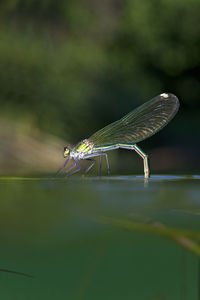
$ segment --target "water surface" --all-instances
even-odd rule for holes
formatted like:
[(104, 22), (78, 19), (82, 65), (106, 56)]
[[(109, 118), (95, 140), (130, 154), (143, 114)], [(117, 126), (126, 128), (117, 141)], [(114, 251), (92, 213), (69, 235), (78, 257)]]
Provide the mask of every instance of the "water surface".
[(194, 299), (198, 299), (198, 264), (200, 253), (199, 241), (200, 237), (200, 175), (181, 176), (157, 176), (151, 177), (148, 181), (144, 181), (143, 177), (133, 176), (100, 177), (74, 177), (67, 179), (33, 178), (9, 178), (1, 177), (0, 184), (0, 238), (1, 242), (0, 253), (0, 268), (9, 269), (29, 274), (35, 276), (31, 278), (0, 271), (1, 286), (0, 293), (2, 299), (96, 299), (127, 299), (145, 300), (150, 299)]

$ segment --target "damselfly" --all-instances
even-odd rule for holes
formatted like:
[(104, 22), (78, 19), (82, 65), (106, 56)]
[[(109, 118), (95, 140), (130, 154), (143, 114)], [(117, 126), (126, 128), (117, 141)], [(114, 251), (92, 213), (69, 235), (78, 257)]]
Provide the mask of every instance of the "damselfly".
[(101, 168), (102, 156), (105, 156), (108, 170), (108, 173), (110, 173), (109, 161), (108, 160), (107, 151), (121, 148), (126, 149), (135, 150), (140, 155), (143, 160), (144, 166), (144, 174), (145, 178), (148, 178), (150, 173), (148, 163), (148, 156), (135, 144), (153, 135), (164, 127), (174, 117), (178, 110), (179, 106), (179, 100), (175, 95), (167, 93), (163, 93), (142, 105), (129, 113), (119, 120), (114, 122), (93, 134), (90, 138), (82, 140), (81, 142), (72, 149), (69, 147), (64, 147), (64, 158), (66, 158), (65, 164), (59, 169), (57, 173), (64, 169), (70, 160), (73, 160), (73, 165), (64, 173), (70, 175), (80, 171), (81, 168), (78, 160), (87, 160), (92, 162), (85, 172), (86, 173), (92, 168), (96, 161), (91, 158), (100, 156), (100, 170)]

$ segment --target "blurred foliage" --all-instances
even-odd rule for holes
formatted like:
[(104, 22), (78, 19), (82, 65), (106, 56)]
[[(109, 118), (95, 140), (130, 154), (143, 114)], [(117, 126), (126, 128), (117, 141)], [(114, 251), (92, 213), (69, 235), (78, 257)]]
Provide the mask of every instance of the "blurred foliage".
[(135, 0), (118, 1), (110, 0), (103, 2), (87, 0), (83, 1), (66, 1), (44, 0), (36, 1), (9, 0), (1, 1), (0, 8), (0, 89), (1, 115), (14, 119), (23, 120), (33, 126), (62, 137), (71, 142), (76, 142), (80, 139), (88, 136), (98, 129), (128, 112), (136, 106), (165, 91), (173, 92), (181, 99), (182, 119), (180, 114), (179, 127), (174, 126), (174, 131), (168, 132), (173, 139), (182, 134), (181, 138), (186, 137), (182, 129), (191, 121), (191, 135), (194, 139), (198, 117), (198, 113), (194, 118), (194, 114), (199, 108), (198, 96), (200, 92), (199, 78), (200, 60), (200, 32), (199, 21), (200, 3), (195, 0), (184, 1), (176, 0), (143, 1)]
[(195, 255), (200, 256), (200, 250), (199, 241), (200, 235), (197, 233), (192, 232), (185, 230), (181, 230), (174, 228), (167, 227), (163, 224), (152, 220), (150, 224), (144, 222), (135, 222), (128, 220), (120, 219), (109, 217), (100, 217), (99, 222), (104, 224), (108, 224), (130, 231), (135, 231), (146, 232), (154, 234), (160, 235), (173, 241), (195, 254)]

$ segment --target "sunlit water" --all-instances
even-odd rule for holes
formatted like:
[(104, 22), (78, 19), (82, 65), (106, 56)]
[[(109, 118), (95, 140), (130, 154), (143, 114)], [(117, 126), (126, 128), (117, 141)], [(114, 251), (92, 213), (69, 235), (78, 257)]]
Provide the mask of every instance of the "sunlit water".
[(75, 177), (67, 179), (29, 178), (0, 178), (0, 268), (12, 270), (29, 274), (35, 277), (31, 278), (4, 272), (0, 272), (0, 299), (71, 299), (76, 300), (85, 299), (90, 300), (111, 299), (140, 300), (166, 299), (195, 300), (199, 299), (198, 290), (198, 263), (200, 255), (199, 241), (200, 237), (200, 175), (181, 176), (172, 176), (152, 176), (148, 181), (136, 176), (96, 177)]

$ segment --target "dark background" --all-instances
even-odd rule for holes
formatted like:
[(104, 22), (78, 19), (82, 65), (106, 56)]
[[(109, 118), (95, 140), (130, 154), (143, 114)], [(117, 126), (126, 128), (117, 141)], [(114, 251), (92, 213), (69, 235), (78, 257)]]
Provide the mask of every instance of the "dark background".
[[(123, 116), (137, 106), (164, 92), (174, 93), (181, 101), (180, 111), (173, 121), (161, 132), (138, 145), (150, 156), (151, 169), (156, 172), (179, 172), (193, 173), (198, 172), (200, 166), (199, 155), (200, 144), (199, 139), (200, 83), (200, 2), (193, 0), (166, 0), (160, 1), (138, 0), (76, 1), (70, 0), (66, 1), (44, 0), (36, 1), (9, 0), (0, 2), (0, 127), (0, 161), (2, 173), (52, 172), (62, 161), (62, 148), (66, 143), (74, 144), (87, 137), (102, 127)], [(128, 150), (110, 154), (114, 172), (133, 173), (138, 169), (142, 170), (141, 161)]]

